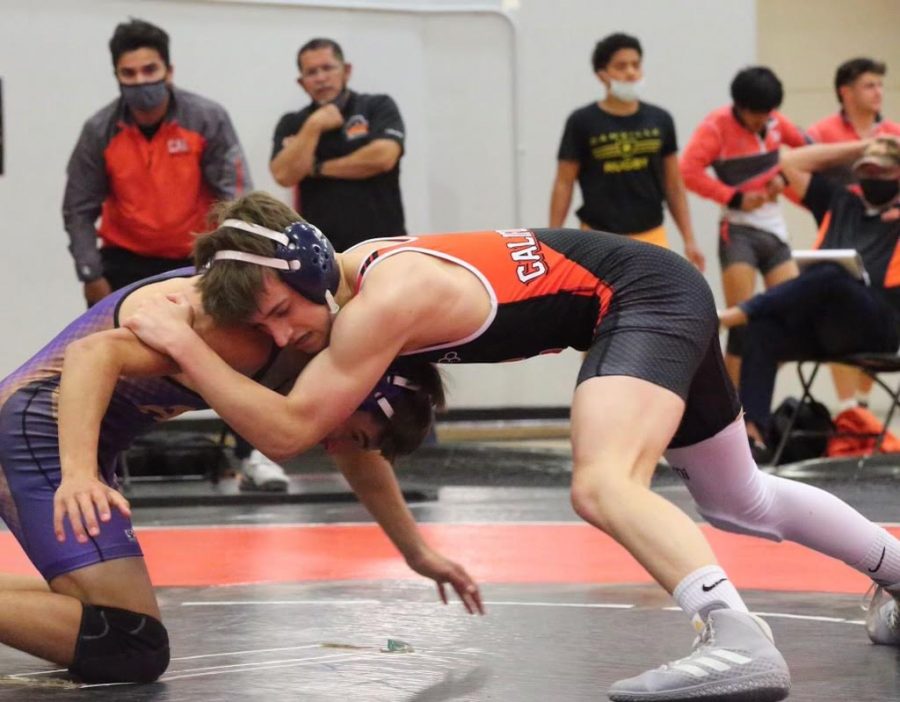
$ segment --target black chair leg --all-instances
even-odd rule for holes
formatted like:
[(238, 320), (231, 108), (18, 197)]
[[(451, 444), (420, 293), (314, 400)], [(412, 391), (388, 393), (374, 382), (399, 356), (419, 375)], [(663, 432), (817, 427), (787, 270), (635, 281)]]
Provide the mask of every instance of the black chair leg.
[[(816, 361), (797, 361), (797, 372), (802, 390), (802, 394), (795, 411), (791, 416), (787, 425), (780, 438), (772, 459), (772, 465), (779, 465), (782, 456), (788, 441), (792, 433), (800, 412), (805, 403), (812, 401), (811, 387), (816, 377), (822, 362)], [(814, 363), (813, 368), (808, 377), (804, 375), (804, 363)]]

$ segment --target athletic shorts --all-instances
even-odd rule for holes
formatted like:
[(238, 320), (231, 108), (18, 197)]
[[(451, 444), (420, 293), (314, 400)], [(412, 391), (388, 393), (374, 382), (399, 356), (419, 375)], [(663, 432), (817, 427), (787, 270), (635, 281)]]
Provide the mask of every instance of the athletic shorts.
[(706, 281), (693, 265), (677, 254), (655, 246), (641, 246), (629, 256), (629, 281), (616, 291), (587, 351), (578, 378), (579, 383), (592, 377), (623, 376), (639, 378), (669, 390), (685, 400), (685, 413), (670, 446), (675, 447), (691, 445), (714, 435), (733, 422), (740, 412), (739, 400), (725, 370), (718, 338), (718, 321), (713, 295)]
[(771, 232), (744, 225), (734, 224), (722, 219), (720, 223), (719, 256), (720, 267), (723, 271), (732, 264), (743, 263), (751, 266), (765, 275), (776, 267), (792, 258), (791, 248), (780, 238)]
[[(53, 529), (53, 498), (61, 479), (58, 425), (55, 412), (58, 378), (32, 383), (15, 392), (0, 410), (0, 515), (42, 576), (48, 581), (60, 575), (108, 560), (126, 557), (139, 557), (143, 554), (134, 534), (131, 521), (113, 508), (110, 521), (100, 524), (100, 534), (83, 544), (76, 541), (66, 520), (67, 539), (62, 543), (57, 541)], [(104, 461), (102, 475), (107, 484), (115, 485), (114, 456)]]

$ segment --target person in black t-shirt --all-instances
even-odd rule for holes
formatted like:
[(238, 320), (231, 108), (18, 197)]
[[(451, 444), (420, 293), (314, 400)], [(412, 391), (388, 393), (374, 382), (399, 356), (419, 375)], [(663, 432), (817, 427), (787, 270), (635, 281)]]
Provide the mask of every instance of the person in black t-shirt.
[(270, 169), (276, 181), (284, 187), (296, 187), (296, 209), (325, 233), (338, 252), (369, 238), (405, 234), (404, 216), (399, 183), (399, 162), (403, 152), (405, 128), (397, 106), (390, 96), (355, 93), (347, 88), (353, 66), (344, 60), (342, 48), (332, 39), (318, 38), (305, 43), (298, 52), (299, 83), (313, 101), (299, 112), (284, 114), (275, 128)]
[[(790, 184), (820, 225), (818, 248), (853, 248), (860, 254), (871, 282), (869, 286), (835, 263), (816, 264), (798, 276), (719, 314), (722, 325), (729, 328), (746, 324), (740, 391), (750, 437), (758, 442), (764, 441), (770, 423), (772, 398), (778, 362), (806, 358), (826, 358), (861, 352), (896, 352), (900, 343), (900, 245), (900, 142), (884, 137), (869, 141), (801, 147), (781, 156), (782, 171)], [(859, 180), (859, 189), (849, 189), (814, 172), (853, 161), (853, 173)]]
[(549, 226), (554, 229), (562, 226), (570, 207), (574, 185), (577, 178), (584, 203), (576, 212), (584, 229), (602, 230), (669, 247), (663, 223), (663, 200), (667, 203), (684, 241), (686, 257), (702, 272), (706, 263), (695, 241), (684, 186), (678, 165), (676, 135), (673, 120), (667, 111), (639, 100), (638, 92), (642, 76), (642, 48), (637, 38), (616, 32), (596, 44), (592, 60), (595, 73), (606, 89), (606, 98), (575, 110), (567, 120), (558, 153), (558, 167), (551, 198)]

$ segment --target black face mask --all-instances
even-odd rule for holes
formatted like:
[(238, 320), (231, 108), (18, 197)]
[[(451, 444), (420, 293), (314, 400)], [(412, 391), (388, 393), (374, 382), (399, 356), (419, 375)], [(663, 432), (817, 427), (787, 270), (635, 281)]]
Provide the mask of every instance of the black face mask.
[(859, 181), (863, 196), (867, 203), (875, 207), (881, 207), (888, 204), (895, 199), (900, 191), (900, 181), (896, 180), (885, 180), (868, 178), (864, 178)]

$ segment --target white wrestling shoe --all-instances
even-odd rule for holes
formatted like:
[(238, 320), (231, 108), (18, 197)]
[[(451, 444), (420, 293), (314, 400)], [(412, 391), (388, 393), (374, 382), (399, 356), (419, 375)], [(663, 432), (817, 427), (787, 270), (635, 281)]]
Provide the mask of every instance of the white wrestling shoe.
[(253, 450), (248, 458), (241, 460), (241, 467), (242, 475), (239, 488), (243, 491), (287, 492), (289, 484), (289, 479), (284, 470), (280, 465), (272, 461), (257, 450)]
[(887, 645), (900, 646), (900, 605), (897, 598), (900, 597), (900, 593), (893, 594), (882, 587), (873, 584), (874, 592), (866, 610), (866, 630), (872, 642), (881, 645)]
[(751, 614), (729, 609), (718, 609), (711, 611), (690, 655), (634, 677), (616, 682), (607, 693), (613, 702), (664, 702), (686, 700), (700, 700), (722, 702), (776, 702), (787, 697), (790, 689), (790, 675), (786, 662), (775, 646), (770, 628), (763, 620)]

